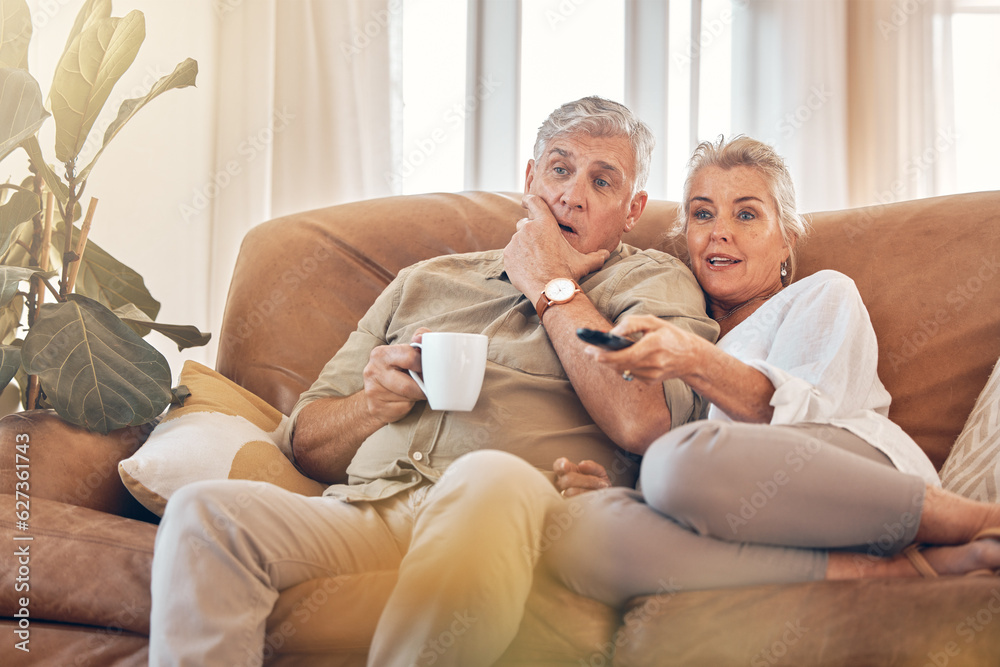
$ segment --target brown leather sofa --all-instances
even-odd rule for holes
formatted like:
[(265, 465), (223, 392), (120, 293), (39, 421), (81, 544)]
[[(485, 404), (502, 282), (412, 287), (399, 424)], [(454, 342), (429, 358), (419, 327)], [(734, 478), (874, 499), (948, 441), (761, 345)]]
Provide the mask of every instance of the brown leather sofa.
[[(503, 660), (506, 665), (824, 665), (1000, 665), (1000, 577), (952, 578), (831, 582), (707, 591), (676, 590), (670, 583), (622, 613), (560, 589), (539, 585), (530, 598), (521, 632)], [(149, 429), (130, 428), (101, 437), (69, 426), (47, 411), (11, 415), (0, 421), (0, 535), (0, 662), (4, 665), (142, 665), (147, 661), (150, 568), (156, 519), (133, 501), (121, 484), (115, 465), (140, 445)], [(829, 267), (853, 276), (868, 306), (880, 343), (880, 375), (894, 399), (891, 416), (920, 443), (940, 468), (1000, 353), (1000, 191), (945, 197), (812, 215), (815, 232), (801, 247), (799, 277)], [(259, 225), (247, 235), (235, 270), (219, 340), (218, 370), (287, 413), (380, 291), (400, 268), (433, 255), (503, 247), (521, 213), (518, 195), (476, 192), (385, 198), (301, 213)], [(362, 665), (374, 623), (396, 575), (389, 571), (365, 575), (313, 581), (283, 593), (269, 623), (268, 665)], [(14, 446), (30, 441), (30, 542), (16, 542)], [(656, 246), (676, 213), (675, 203), (653, 201), (626, 241), (641, 247)], [(30, 654), (17, 649), (22, 624), (21, 597), (27, 598)], [(22, 564), (15, 550), (29, 543), (29, 562)]]

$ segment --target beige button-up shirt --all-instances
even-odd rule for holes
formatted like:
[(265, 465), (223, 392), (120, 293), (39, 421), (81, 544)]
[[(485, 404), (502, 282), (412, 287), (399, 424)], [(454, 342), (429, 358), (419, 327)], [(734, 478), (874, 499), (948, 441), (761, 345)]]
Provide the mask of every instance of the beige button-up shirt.
[[(435, 331), (482, 333), (489, 337), (487, 368), (479, 401), (471, 412), (432, 411), (426, 402), (418, 402), (405, 418), (381, 428), (362, 443), (348, 469), (349, 483), (330, 486), (325, 494), (349, 501), (382, 499), (428, 480), (434, 483), (457, 456), (478, 449), (500, 449), (517, 455), (544, 471), (550, 471), (553, 461), (560, 456), (594, 460), (607, 468), (614, 484), (633, 486), (638, 468), (638, 458), (619, 449), (595, 424), (576, 394), (531, 302), (509, 282), (504, 270), (501, 250), (437, 257), (404, 269), (379, 297), (339, 352), (327, 363), (314, 385), (301, 396), (291, 415), (292, 428), (301, 409), (313, 400), (333, 396), (347, 397), (363, 389), (362, 372), (375, 346), (408, 343), (419, 326)], [(706, 315), (703, 293), (692, 274), (681, 262), (667, 254), (620, 244), (602, 268), (579, 281), (584, 293), (604, 316), (616, 323), (627, 314), (651, 314), (715, 342), (718, 325)], [(663, 384), (664, 398), (675, 426), (703, 416), (704, 402), (682, 382), (674, 379)]]

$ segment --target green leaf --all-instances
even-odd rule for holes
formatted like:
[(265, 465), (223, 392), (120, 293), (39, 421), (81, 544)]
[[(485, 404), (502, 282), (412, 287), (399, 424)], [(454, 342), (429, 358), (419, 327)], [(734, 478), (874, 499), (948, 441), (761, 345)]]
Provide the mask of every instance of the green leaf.
[(18, 331), (23, 310), (24, 301), (24, 297), (20, 295), (16, 295), (13, 299), (4, 306), (0, 308), (0, 344), (9, 345), (14, 343), (17, 338)]
[(0, 207), (0, 256), (2, 256), (13, 241), (14, 233), (18, 225), (32, 219), (40, 209), (38, 197), (34, 193), (18, 190), (13, 194), (8, 202)]
[(0, 73), (0, 161), (30, 137), (33, 137), (49, 114), (44, 108), (44, 101), (37, 81), (26, 70), (13, 68), (1, 68)]
[(68, 36), (64, 51), (68, 51), (73, 42), (76, 38), (89, 25), (95, 21), (104, 18), (108, 18), (111, 16), (112, 6), (111, 0), (87, 0), (81, 9), (78, 13), (73, 26)]
[(35, 269), (13, 266), (0, 266), (0, 307), (6, 306), (16, 294), (19, 288), (20, 282), (29, 280), (39, 270)]
[(10, 345), (0, 345), (0, 392), (11, 382), (21, 365), (21, 347)]
[(162, 412), (171, 401), (170, 369), (162, 355), (125, 325), (117, 316), (98, 302), (79, 295), (70, 295), (65, 303), (44, 304), (22, 347), (22, 362), (28, 373), (37, 375), (46, 398), (60, 416), (70, 422), (104, 434), (115, 429), (148, 422)]
[(191, 393), (186, 385), (180, 385), (171, 389), (172, 393), (172, 405), (183, 406), (184, 402), (190, 397)]
[(116, 83), (132, 64), (145, 37), (144, 15), (139, 11), (135, 9), (123, 18), (101, 18), (91, 21), (73, 41), (63, 55), (54, 74), (50, 98), (52, 111), (56, 124), (56, 157), (59, 162), (66, 163), (75, 159), (84, 145), (91, 129)]
[(0, 7), (0, 67), (7, 68), (18, 68), (28, 70), (27, 52), (32, 33), (31, 15), (27, 3), (23, 0), (2, 0)]
[(151, 330), (157, 331), (177, 344), (179, 351), (192, 347), (204, 346), (211, 340), (211, 334), (203, 333), (192, 325), (174, 325), (155, 322), (133, 304), (129, 303), (124, 306), (117, 308), (112, 311), (117, 315), (139, 335), (144, 336)]
[(166, 91), (176, 88), (194, 86), (198, 71), (197, 62), (189, 58), (179, 64), (171, 74), (163, 77), (157, 82), (144, 97), (125, 100), (122, 104), (117, 117), (106, 130), (102, 145), (86, 168), (81, 171), (79, 177), (82, 180), (86, 179), (98, 159), (111, 141), (131, 118), (135, 116), (138, 111), (153, 99)]
[[(88, 240), (76, 281), (75, 292), (97, 300), (109, 308), (114, 309), (129, 303), (135, 304), (139, 309), (152, 319), (158, 314), (161, 304), (150, 294), (141, 275), (113, 257), (92, 240)], [(63, 247), (63, 225), (59, 224), (53, 235), (53, 243), (58, 249)], [(74, 226), (72, 248), (77, 246), (80, 230)]]
[(31, 162), (42, 177), (45, 183), (54, 193), (57, 198), (64, 204), (68, 201), (69, 193), (67, 185), (57, 176), (52, 168), (45, 160), (36, 136), (32, 135), (21, 144), (27, 153)]

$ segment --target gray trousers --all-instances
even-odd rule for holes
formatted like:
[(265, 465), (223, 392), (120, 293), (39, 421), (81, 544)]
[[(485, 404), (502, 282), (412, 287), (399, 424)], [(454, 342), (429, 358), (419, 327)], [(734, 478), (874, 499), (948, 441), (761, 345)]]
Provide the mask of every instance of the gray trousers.
[(572, 498), (557, 538), (546, 541), (541, 563), (551, 575), (576, 592), (618, 607), (635, 595), (760, 584), (789, 583), (824, 579), (829, 550), (853, 551), (859, 562), (895, 554), (913, 541), (919, 524), (926, 484), (921, 478), (897, 471), (884, 454), (843, 428), (813, 424), (777, 426), (704, 420), (677, 428), (654, 442), (642, 461), (640, 492), (617, 487)]

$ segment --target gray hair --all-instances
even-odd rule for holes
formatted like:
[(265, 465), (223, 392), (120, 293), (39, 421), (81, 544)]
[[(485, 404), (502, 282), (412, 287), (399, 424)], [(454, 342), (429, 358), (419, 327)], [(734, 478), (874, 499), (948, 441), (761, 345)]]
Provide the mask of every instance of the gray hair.
[(537, 164), (542, 158), (550, 141), (559, 135), (580, 132), (596, 137), (626, 137), (632, 146), (635, 159), (632, 197), (644, 188), (649, 172), (652, 151), (655, 144), (655, 139), (649, 127), (635, 116), (631, 110), (619, 103), (596, 96), (590, 96), (564, 104), (551, 113), (539, 128), (534, 146), (534, 158)]
[(694, 178), (702, 169), (714, 166), (726, 170), (741, 166), (754, 169), (764, 177), (768, 184), (770, 194), (775, 203), (781, 235), (790, 248), (787, 273), (782, 279), (783, 286), (792, 282), (796, 266), (795, 245), (789, 241), (797, 241), (808, 234), (808, 222), (796, 210), (794, 183), (784, 161), (769, 144), (739, 134), (728, 141), (721, 135), (716, 143), (705, 141), (697, 146), (688, 164), (688, 173), (684, 186), (681, 213), (674, 228), (675, 234), (686, 235), (689, 215), (691, 189)]

